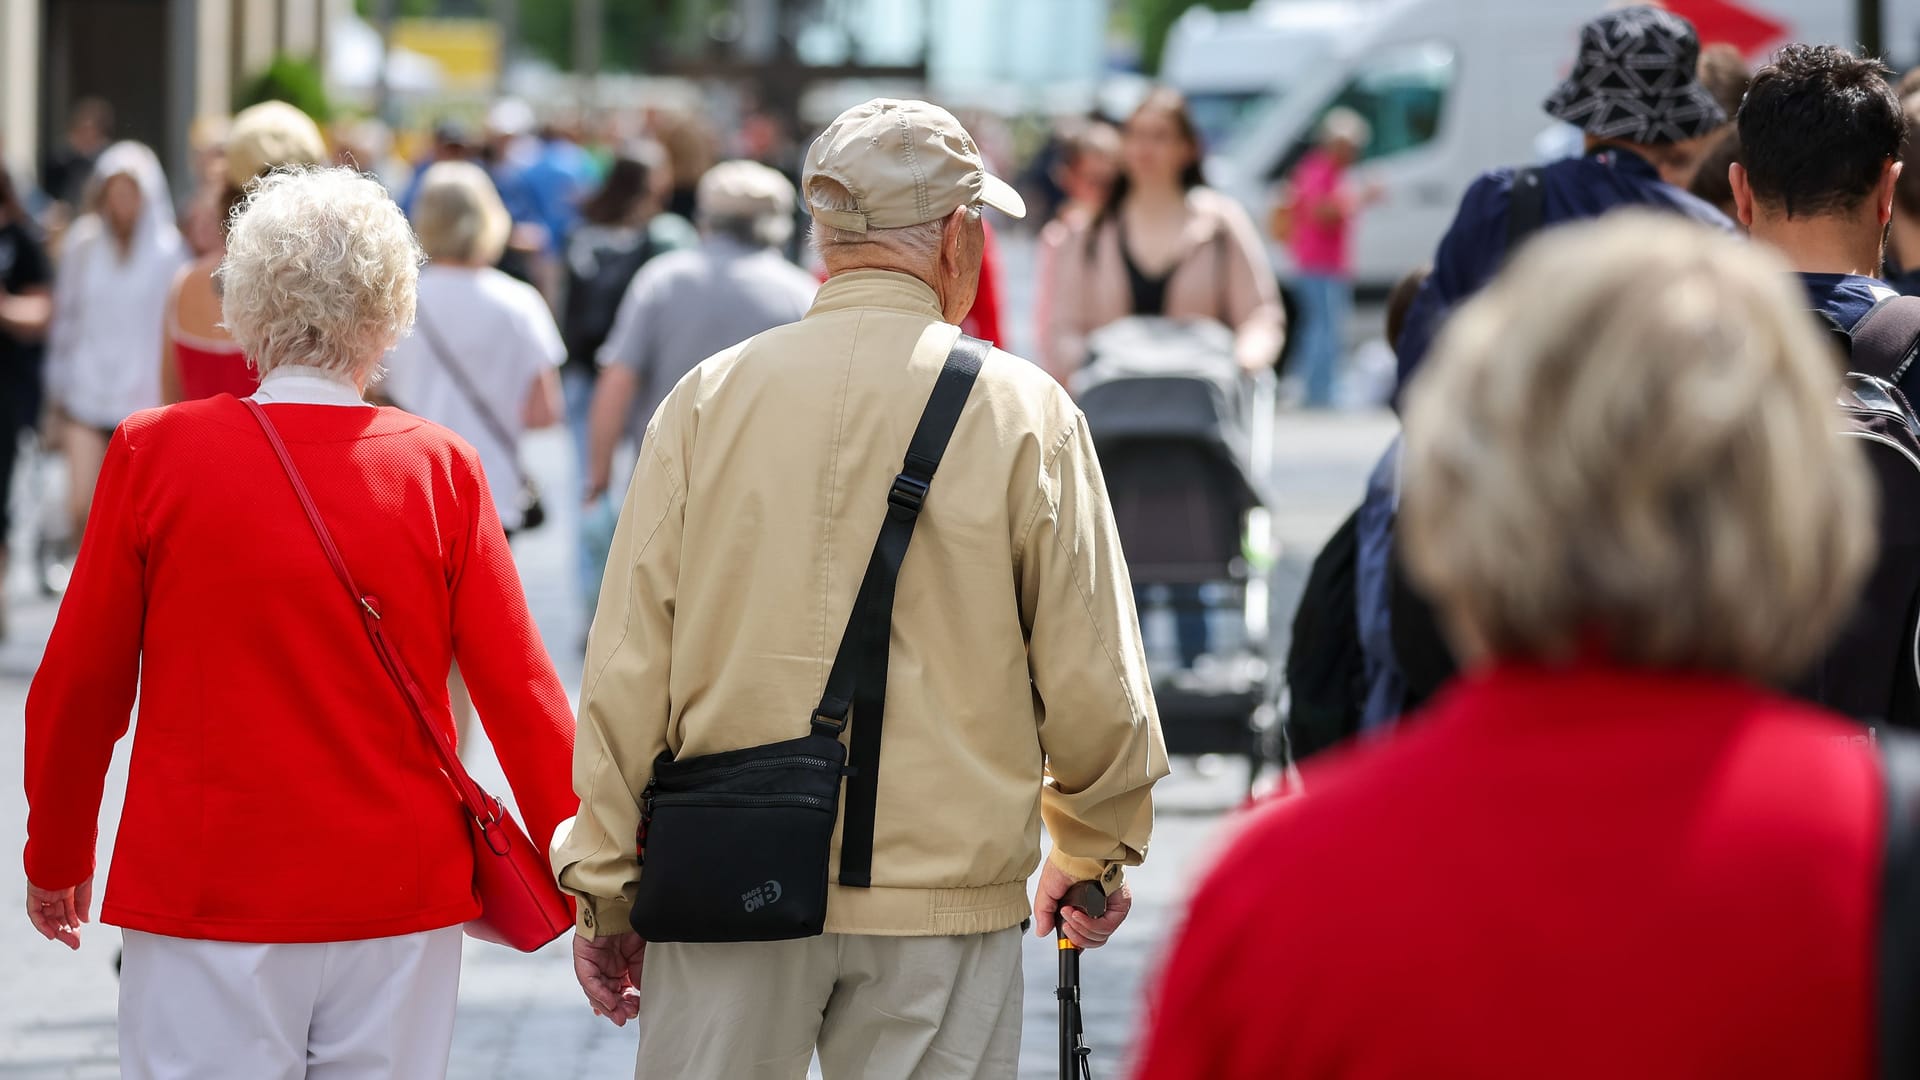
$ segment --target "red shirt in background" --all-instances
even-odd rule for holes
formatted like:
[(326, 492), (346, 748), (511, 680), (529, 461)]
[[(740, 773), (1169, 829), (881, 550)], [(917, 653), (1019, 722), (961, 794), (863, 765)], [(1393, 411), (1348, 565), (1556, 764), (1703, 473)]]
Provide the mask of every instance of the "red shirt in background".
[(1559, 671), (1511, 667), (1466, 679), (1394, 738), (1307, 773), (1307, 795), (1257, 810), (1198, 891), (1151, 1004), (1152, 1023), (1138, 1077), (1158, 1079), (1457, 1077), (1499, 1080), (1738, 1077), (1864, 1079), (1874, 1074), (1874, 951), (1883, 806), (1877, 761), (1860, 727), (1729, 679), (1593, 668)]
[[(1350, 235), (1355, 206), (1353, 197), (1345, 188), (1346, 167), (1323, 149), (1314, 149), (1301, 160), (1292, 177), (1292, 230), (1290, 246), (1295, 266), (1304, 273), (1344, 278), (1352, 275)], [(1334, 221), (1322, 220), (1321, 215), (1328, 207), (1338, 215)]]

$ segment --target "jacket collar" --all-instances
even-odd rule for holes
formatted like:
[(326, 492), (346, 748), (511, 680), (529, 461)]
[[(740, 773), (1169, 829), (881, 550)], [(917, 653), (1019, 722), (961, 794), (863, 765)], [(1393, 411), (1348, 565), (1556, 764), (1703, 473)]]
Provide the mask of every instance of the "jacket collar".
[(896, 271), (872, 269), (843, 272), (830, 277), (820, 288), (807, 317), (834, 312), (865, 308), (878, 308), (945, 321), (935, 290), (918, 279)]

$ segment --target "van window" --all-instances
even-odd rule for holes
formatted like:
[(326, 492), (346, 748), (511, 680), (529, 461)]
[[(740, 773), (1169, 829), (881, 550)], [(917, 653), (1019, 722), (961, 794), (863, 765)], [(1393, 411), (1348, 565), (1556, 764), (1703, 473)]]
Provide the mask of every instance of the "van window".
[[(1321, 110), (1320, 117), (1337, 107), (1350, 108), (1369, 122), (1373, 138), (1362, 159), (1369, 161), (1404, 153), (1433, 141), (1440, 133), (1446, 101), (1458, 75), (1453, 48), (1441, 42), (1429, 42), (1393, 48), (1362, 62), (1348, 82)], [(1271, 178), (1278, 179), (1288, 174), (1318, 138), (1318, 119), (1284, 157)]]

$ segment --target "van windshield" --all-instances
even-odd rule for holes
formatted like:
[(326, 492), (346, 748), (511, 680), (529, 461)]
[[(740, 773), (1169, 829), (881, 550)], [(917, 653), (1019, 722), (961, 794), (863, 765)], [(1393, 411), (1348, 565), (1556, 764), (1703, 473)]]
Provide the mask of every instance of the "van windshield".
[(1283, 99), (1289, 88), (1283, 84), (1269, 84), (1258, 89), (1236, 90), (1191, 91), (1186, 94), (1187, 104), (1202, 138), (1202, 145), (1210, 150), (1226, 147), (1232, 143), (1249, 122), (1262, 115), (1271, 103)]

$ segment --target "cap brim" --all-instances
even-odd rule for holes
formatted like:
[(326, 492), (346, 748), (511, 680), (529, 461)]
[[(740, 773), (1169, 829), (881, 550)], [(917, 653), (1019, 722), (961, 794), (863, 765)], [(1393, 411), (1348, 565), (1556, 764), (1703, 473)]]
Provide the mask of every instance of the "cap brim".
[(1023, 219), (1026, 215), (1026, 207), (1024, 201), (1017, 191), (1010, 185), (989, 173), (983, 173), (983, 183), (978, 203), (990, 207), (1014, 219)]

